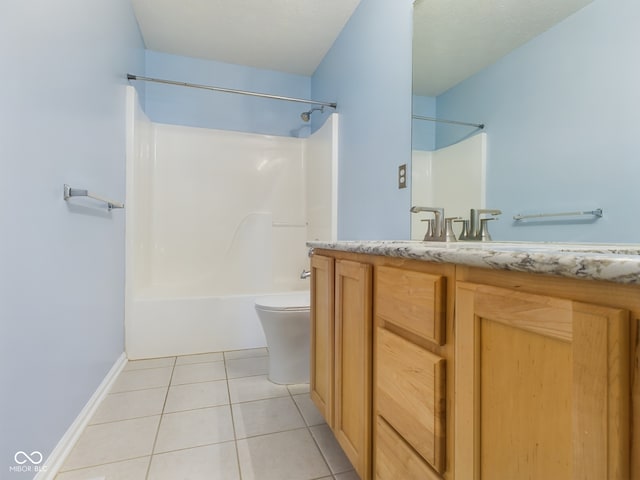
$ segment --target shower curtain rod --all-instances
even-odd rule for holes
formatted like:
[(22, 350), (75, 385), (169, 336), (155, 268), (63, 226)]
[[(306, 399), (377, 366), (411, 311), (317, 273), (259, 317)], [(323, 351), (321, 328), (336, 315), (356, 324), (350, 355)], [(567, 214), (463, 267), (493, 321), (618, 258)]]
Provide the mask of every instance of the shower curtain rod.
[(326, 102), (303, 99), (298, 98), (274, 95), (248, 91), (211, 86), (188, 83), (154, 78), (128, 74), (126, 79), (131, 80), (146, 81), (165, 84), (189, 87), (194, 88), (209, 90), (226, 93), (230, 93), (267, 98), (286, 101), (325, 106), (333, 108), (337, 108), (337, 103), (333, 102)]
[(459, 125), (468, 126), (472, 126), (480, 129), (484, 129), (485, 125), (483, 124), (479, 124), (464, 122), (449, 120), (442, 119), (438, 119), (433, 117), (429, 117), (417, 115), (412, 115), (412, 118), (422, 120), (444, 123)]

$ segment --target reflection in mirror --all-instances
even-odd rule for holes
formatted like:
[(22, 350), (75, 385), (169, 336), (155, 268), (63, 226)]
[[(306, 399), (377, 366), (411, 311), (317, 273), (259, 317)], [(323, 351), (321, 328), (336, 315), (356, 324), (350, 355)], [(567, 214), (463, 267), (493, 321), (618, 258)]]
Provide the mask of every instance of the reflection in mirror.
[[(453, 217), (468, 218), (470, 208), (485, 208), (486, 141), (486, 134), (482, 133), (450, 146), (432, 151), (414, 150), (412, 157), (412, 184), (421, 186), (412, 190), (412, 206), (445, 206), (445, 217)], [(420, 213), (411, 215), (411, 240), (423, 240), (427, 228), (425, 221), (431, 218), (429, 214)], [(460, 228), (456, 226), (454, 230), (459, 238)]]
[[(486, 174), (486, 207), (503, 210), (500, 220), (491, 225), (494, 240), (640, 243), (640, 223), (636, 219), (640, 205), (637, 182), (640, 177), (640, 123), (637, 119), (640, 103), (640, 62), (636, 61), (640, 35), (636, 20), (640, 17), (640, 2), (633, 0), (502, 1), (494, 10), (490, 3), (473, 0), (456, 2), (456, 7), (433, 0), (417, 0), (414, 7), (414, 115), (485, 124), (487, 157)], [(457, 143), (478, 133), (478, 129), (447, 124), (413, 120), (413, 150), (432, 151)], [(603, 216), (545, 217), (516, 221), (514, 215), (598, 210), (603, 209)], [(418, 192), (423, 187), (418, 180), (411, 187)], [(455, 180), (433, 178), (437, 183)]]

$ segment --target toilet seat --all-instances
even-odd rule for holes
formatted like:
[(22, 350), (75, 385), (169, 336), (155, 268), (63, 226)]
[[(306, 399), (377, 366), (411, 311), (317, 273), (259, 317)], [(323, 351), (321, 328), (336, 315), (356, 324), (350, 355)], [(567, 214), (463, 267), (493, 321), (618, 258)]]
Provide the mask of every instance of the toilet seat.
[(268, 311), (290, 311), (294, 312), (299, 311), (306, 311), (310, 310), (310, 295), (308, 291), (301, 291), (301, 292), (282, 294), (277, 294), (259, 297), (255, 298), (255, 308)]

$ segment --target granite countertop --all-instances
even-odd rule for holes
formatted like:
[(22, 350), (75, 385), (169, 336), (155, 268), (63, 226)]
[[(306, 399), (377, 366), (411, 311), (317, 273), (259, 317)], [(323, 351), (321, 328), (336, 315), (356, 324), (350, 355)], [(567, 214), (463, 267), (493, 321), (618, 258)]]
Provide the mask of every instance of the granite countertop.
[(396, 241), (339, 241), (335, 242), (309, 241), (306, 246), (314, 248), (413, 259), (443, 263), (450, 263), (476, 267), (545, 274), (573, 278), (601, 280), (624, 284), (640, 284), (640, 245), (624, 244), (582, 244), (531, 242), (452, 242)]

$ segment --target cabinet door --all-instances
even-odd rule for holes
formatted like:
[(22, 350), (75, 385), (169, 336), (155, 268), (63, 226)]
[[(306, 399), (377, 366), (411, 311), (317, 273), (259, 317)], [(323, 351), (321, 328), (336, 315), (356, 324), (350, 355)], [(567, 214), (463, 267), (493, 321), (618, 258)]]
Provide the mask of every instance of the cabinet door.
[(629, 478), (629, 414), (628, 311), (470, 283), (458, 283), (456, 300), (455, 441), (456, 477), (465, 479), (486, 480), (536, 479), (625, 480)]
[(314, 403), (327, 422), (329, 426), (333, 426), (334, 346), (334, 258), (314, 254), (311, 259), (311, 351), (310, 394)]
[(335, 267), (336, 290), (335, 323), (335, 391), (334, 432), (337, 439), (362, 480), (370, 479), (371, 461), (371, 371), (372, 329), (372, 266), (345, 260), (337, 260)]

